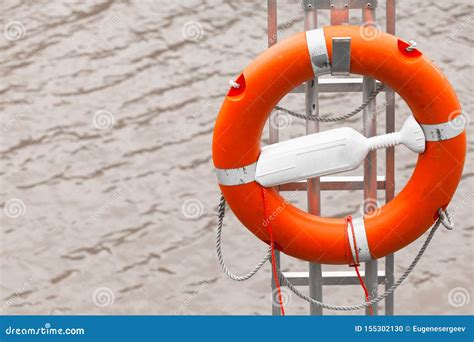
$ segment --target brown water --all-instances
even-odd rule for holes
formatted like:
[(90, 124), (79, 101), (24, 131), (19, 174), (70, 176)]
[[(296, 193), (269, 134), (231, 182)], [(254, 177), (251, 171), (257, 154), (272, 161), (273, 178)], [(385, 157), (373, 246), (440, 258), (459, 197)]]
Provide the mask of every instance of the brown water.
[[(212, 127), (229, 81), (266, 47), (266, 1), (85, 1), (78, 2), (25, 0), (0, 2), (2, 32), (0, 36), (1, 183), (0, 198), (3, 208), (1, 219), (1, 310), (10, 314), (270, 314), (270, 270), (268, 266), (247, 283), (237, 283), (226, 278), (217, 264), (214, 247), (218, 190), (211, 160)], [(462, 182), (451, 205), (457, 225), (455, 232), (440, 231), (416, 271), (396, 293), (396, 312), (400, 314), (472, 314), (473, 248), (473, 139), (469, 133), (469, 153)], [(397, 31), (400, 37), (417, 40), (421, 50), (441, 68), (455, 88), (466, 113), (473, 113), (473, 6), (470, 0), (399, 2)], [(259, 260), (266, 248), (231, 217), (224, 233), (224, 250), (229, 266), (243, 273)], [(322, 214), (336, 216), (359, 212), (361, 192), (325, 193)], [(302, 29), (300, 1), (279, 1), (280, 36), (286, 37)], [(358, 95), (323, 95), (321, 112), (344, 113), (361, 103)], [(356, 303), (364, 299), (360, 287), (326, 287), (324, 300), (337, 304)], [(412, 171), (416, 157), (401, 146), (397, 150), (397, 192), (402, 188)], [(396, 255), (397, 274), (401, 273), (419, 248), (421, 240)], [(304, 123), (287, 119), (281, 131), (282, 140), (304, 134)], [(306, 303), (286, 293), (288, 314), (307, 314)], [(307, 270), (307, 264), (285, 256), (282, 263), (284, 270)], [(290, 95), (283, 104), (300, 111), (304, 101), (300, 95)], [(397, 128), (410, 111), (397, 98)], [(299, 194), (293, 203), (304, 208), (304, 194)], [(360, 117), (345, 123), (360, 129)], [(384, 25), (383, 4), (379, 24)], [(354, 24), (361, 21), (354, 14)], [(378, 169), (383, 172), (383, 158)]]

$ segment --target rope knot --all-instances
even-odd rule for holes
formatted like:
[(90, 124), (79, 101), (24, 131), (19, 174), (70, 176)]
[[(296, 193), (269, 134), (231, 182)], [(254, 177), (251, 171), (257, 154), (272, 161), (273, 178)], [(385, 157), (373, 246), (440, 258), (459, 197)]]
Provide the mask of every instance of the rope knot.
[(239, 87), (240, 89), (240, 84), (234, 81), (235, 80), (230, 80), (229, 82), (229, 86), (232, 88), (238, 89)]
[(406, 51), (410, 52), (416, 49), (418, 45), (417, 44), (415, 40), (410, 40), (409, 43), (410, 44), (407, 48), (406, 46)]
[(444, 228), (448, 230), (453, 230), (454, 228), (454, 223), (446, 208), (443, 212), (442, 208), (441, 207), (438, 211), (440, 221)]

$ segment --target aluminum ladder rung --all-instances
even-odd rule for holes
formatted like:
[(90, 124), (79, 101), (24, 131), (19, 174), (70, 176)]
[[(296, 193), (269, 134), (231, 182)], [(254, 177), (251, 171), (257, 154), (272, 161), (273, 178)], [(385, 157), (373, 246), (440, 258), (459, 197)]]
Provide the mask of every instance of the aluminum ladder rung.
[[(355, 271), (322, 271), (322, 281), (323, 285), (356, 285), (360, 284), (360, 283)], [(283, 274), (293, 285), (298, 286), (309, 286), (309, 272), (283, 272)], [(385, 270), (378, 270), (378, 284), (383, 284), (385, 281)], [(363, 279), (365, 279), (365, 271), (360, 271), (360, 274)]]
[[(338, 190), (364, 190), (364, 181), (363, 176), (325, 176), (320, 178), (320, 182), (321, 190), (327, 191)], [(307, 181), (298, 181), (284, 184), (277, 187), (279, 191), (307, 191)], [(386, 183), (385, 176), (377, 176), (377, 189), (382, 190), (386, 188)]]
[(304, 10), (314, 10), (312, 9), (321, 10), (331, 10), (331, 12), (336, 11), (345, 11), (357, 9), (372, 8), (377, 8), (378, 4), (378, 0), (324, 0), (303, 0)]
[[(318, 89), (320, 93), (330, 93), (353, 92), (362, 92), (363, 88), (363, 80), (360, 76), (356, 78), (319, 78), (318, 85)], [(305, 82), (292, 90), (291, 93), (305, 93)], [(378, 81), (377, 85), (381, 83)]]

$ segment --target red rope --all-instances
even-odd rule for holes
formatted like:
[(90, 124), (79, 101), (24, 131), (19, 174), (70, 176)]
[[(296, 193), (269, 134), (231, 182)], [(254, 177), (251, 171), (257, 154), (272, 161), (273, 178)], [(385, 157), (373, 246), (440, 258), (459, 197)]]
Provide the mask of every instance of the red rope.
[[(352, 218), (349, 214), (346, 218), (347, 223), (350, 225), (352, 233), (354, 249), (355, 253), (355, 261), (353, 258), (351, 249), (349, 243), (350, 256), (352, 256), (353, 263), (348, 265), (351, 267), (354, 267), (358, 278), (361, 285), (365, 294), (365, 298), (368, 302), (370, 299), (369, 293), (359, 271), (358, 266), (360, 266), (359, 259), (358, 249), (356, 243), (355, 233), (352, 220)], [(373, 310), (372, 306), (369, 306), (369, 311), (370, 315), (373, 315)]]
[[(268, 232), (270, 239), (271, 251), (272, 263), (272, 267), (275, 284), (278, 292), (278, 296), (280, 307), (281, 313), (284, 317), (285, 314), (279, 279), (276, 267), (275, 247), (274, 242), (273, 233), (268, 214), (267, 207), (267, 201), (265, 188), (262, 187), (262, 196), (264, 211), (264, 216), (267, 221), (267, 226)], [(366, 301), (369, 301), (370, 299), (369, 293), (363, 279), (360, 274), (358, 267), (360, 265), (359, 260), (359, 256), (356, 242), (355, 233), (351, 216), (347, 216), (346, 221), (350, 225), (352, 233), (355, 255), (355, 260), (353, 258), (353, 263), (348, 266), (354, 267), (358, 278), (362, 288), (364, 292)], [(372, 306), (369, 306), (370, 315), (373, 315), (373, 310)], [(352, 250), (350, 251), (350, 255), (352, 256)], [(350, 250), (350, 243), (349, 248)]]
[[(273, 275), (276, 287), (278, 292), (278, 296), (281, 313), (283, 317), (285, 314), (279, 279), (276, 267), (275, 249), (274, 244), (273, 234), (267, 210), (267, 204), (266, 193), (265, 188), (262, 187), (262, 195), (264, 211), (264, 218), (267, 222), (267, 227), (270, 239), (271, 251), (272, 265)], [(273, 292), (272, 295), (273, 297)]]

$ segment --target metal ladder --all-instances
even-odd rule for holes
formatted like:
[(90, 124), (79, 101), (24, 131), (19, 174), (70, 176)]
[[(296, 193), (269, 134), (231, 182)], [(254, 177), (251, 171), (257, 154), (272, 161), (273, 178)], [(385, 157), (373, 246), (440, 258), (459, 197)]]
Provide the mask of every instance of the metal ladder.
[[(311, 179), (307, 181), (284, 184), (278, 187), (278, 191), (307, 191), (308, 212), (319, 216), (321, 212), (320, 192), (327, 190), (364, 190), (364, 200), (374, 199), (374, 204), (377, 197), (377, 190), (385, 190), (385, 201), (388, 202), (394, 198), (395, 181), (394, 154), (394, 147), (386, 149), (385, 176), (377, 176), (376, 157), (376, 151), (371, 151), (364, 161), (364, 177), (324, 177)], [(318, 11), (330, 10), (330, 19), (331, 25), (340, 25), (349, 22), (349, 10), (360, 10), (364, 24), (374, 22), (378, 0), (302, 0), (302, 5), (304, 12), (304, 30), (310, 30), (318, 27)], [(307, 82), (303, 85), (294, 89), (293, 93), (305, 93), (305, 111), (307, 115), (319, 115), (319, 93), (350, 92), (362, 92), (364, 100), (375, 90), (376, 81), (370, 77), (350, 78), (340, 77), (331, 79), (315, 78), (313, 82)], [(354, 271), (335, 272), (322, 272), (322, 264), (310, 263), (308, 272), (284, 272), (285, 277), (294, 284), (298, 286), (309, 286), (309, 295), (319, 301), (323, 301), (323, 285), (358, 285), (359, 281)], [(385, 289), (390, 288), (394, 282), (394, 254), (385, 257), (385, 270), (378, 271), (378, 264), (376, 260), (365, 263), (365, 272), (360, 272), (364, 278), (371, 298), (377, 297), (377, 285), (385, 283)], [(278, 31), (277, 20), (277, 0), (267, 0), (268, 22), (268, 46), (276, 44)], [(394, 132), (395, 127), (395, 102), (394, 91), (389, 88), (385, 89), (386, 133)], [(370, 123), (364, 126), (364, 134), (369, 137), (376, 134), (376, 120), (368, 120), (376, 108), (375, 99), (363, 112), (363, 120)], [(395, 0), (386, 0), (386, 31), (395, 35)], [(272, 315), (280, 315), (278, 300), (275, 289), (275, 282), (272, 276), (272, 289), (273, 296)], [(385, 300), (385, 315), (394, 315), (394, 296), (390, 295)], [(271, 144), (278, 142), (278, 125), (269, 125), (269, 140)], [(306, 135), (319, 131), (319, 123), (315, 121), (306, 121)], [(310, 315), (323, 315), (322, 309), (316, 305), (310, 304)], [(280, 267), (280, 253), (276, 251), (276, 264)], [(378, 308), (376, 304), (373, 308), (373, 314), (378, 315)], [(271, 116), (279, 115), (276, 111), (272, 111)], [(345, 56), (336, 56), (336, 49), (334, 58), (345, 58)], [(369, 308), (364, 312), (369, 315)], [(339, 71), (338, 76), (345, 73)]]

